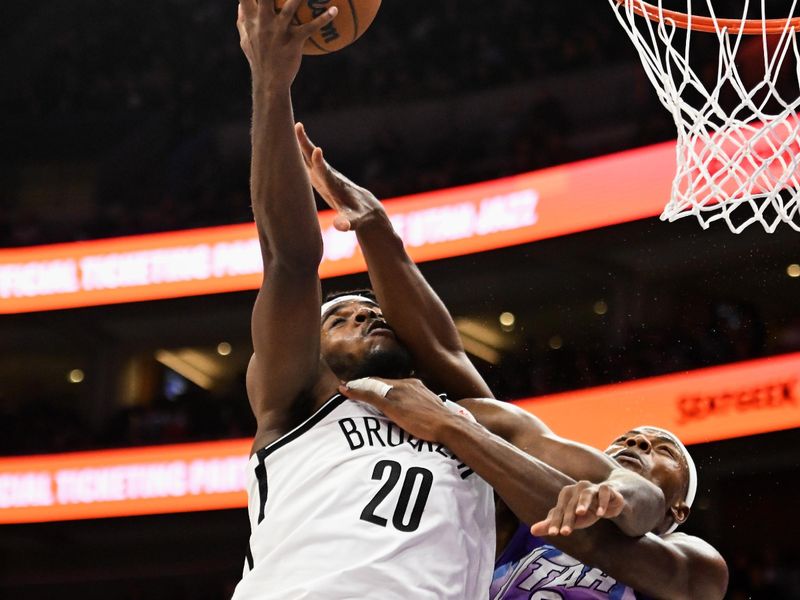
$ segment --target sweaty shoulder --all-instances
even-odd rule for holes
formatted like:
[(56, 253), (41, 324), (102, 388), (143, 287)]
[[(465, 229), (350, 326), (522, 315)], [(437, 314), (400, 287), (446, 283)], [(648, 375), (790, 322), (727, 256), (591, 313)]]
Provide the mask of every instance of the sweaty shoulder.
[(460, 400), (458, 404), (469, 410), (478, 422), (495, 434), (509, 441), (524, 433), (529, 435), (533, 433), (540, 434), (547, 434), (551, 431), (538, 417), (512, 404), (488, 398), (468, 398)]
[(723, 560), (718, 551), (710, 544), (701, 538), (680, 532), (674, 532), (660, 537), (663, 541), (680, 547), (686, 552), (698, 557), (702, 556), (711, 559), (718, 559)]
[(693, 591), (693, 597), (712, 598), (722, 598), (727, 588), (728, 580), (728, 570), (726, 562), (718, 551), (710, 544), (701, 538), (677, 532), (662, 536), (662, 540), (680, 551), (685, 558), (690, 570), (690, 584)]

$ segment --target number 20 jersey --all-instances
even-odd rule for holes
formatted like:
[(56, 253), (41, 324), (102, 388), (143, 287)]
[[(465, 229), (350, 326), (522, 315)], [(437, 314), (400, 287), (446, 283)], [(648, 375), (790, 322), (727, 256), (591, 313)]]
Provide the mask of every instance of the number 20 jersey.
[[(495, 548), (495, 520), (492, 488), (442, 445), (415, 439), (374, 408), (337, 394), (302, 424), (253, 455), (248, 464), (248, 507), (252, 531), (243, 576), (233, 595), (233, 600), (365, 599), (398, 600), (485, 600), (491, 583)], [(445, 400), (449, 408), (473, 417), (458, 405)]]

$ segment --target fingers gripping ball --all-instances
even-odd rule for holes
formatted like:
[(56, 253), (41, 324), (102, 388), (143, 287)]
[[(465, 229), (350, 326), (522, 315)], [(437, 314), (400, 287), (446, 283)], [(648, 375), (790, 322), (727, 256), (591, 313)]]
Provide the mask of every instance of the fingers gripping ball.
[[(339, 50), (349, 45), (359, 38), (372, 23), (381, 4), (381, 0), (302, 0), (296, 15), (297, 22), (306, 23), (325, 12), (329, 8), (335, 5), (338, 9), (338, 14), (334, 20), (323, 27), (321, 31), (313, 35), (307, 40), (303, 49), (303, 53), (309, 55), (325, 54)], [(275, 5), (278, 10), (285, 4), (286, 0), (275, 0)]]

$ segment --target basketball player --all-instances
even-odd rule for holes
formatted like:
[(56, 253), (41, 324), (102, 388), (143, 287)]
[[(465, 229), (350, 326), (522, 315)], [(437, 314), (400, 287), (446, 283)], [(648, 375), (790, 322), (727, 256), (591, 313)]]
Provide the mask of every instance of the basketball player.
[[(457, 399), (484, 398), (459, 401), (460, 405), (467, 407), (482, 425), (538, 459), (577, 480), (605, 481), (626, 500), (623, 511), (614, 521), (625, 534), (638, 536), (650, 531), (662, 517), (664, 502), (662, 491), (632, 472), (622, 469), (605, 455), (583, 445), (556, 436), (536, 417), (512, 405), (491, 400), (491, 391), (466, 355), (453, 320), (446, 308), (407, 254), (382, 205), (370, 192), (347, 179), (326, 161), (320, 148), (313, 144), (302, 125), (297, 124), (296, 132), (311, 182), (324, 200), (338, 212), (333, 224), (340, 230), (354, 230), (367, 263), (370, 279), (378, 301), (373, 297), (346, 295), (332, 301), (327, 307), (322, 323), (322, 349), (324, 358), (341, 380), (351, 380), (366, 374), (359, 361), (351, 361), (339, 344), (329, 341), (347, 331), (358, 331), (359, 321), (368, 322), (373, 318), (390, 327), (410, 353), (415, 374), (431, 388)], [(519, 522), (501, 503), (498, 507), (497, 549), (504, 548)]]
[[(494, 505), (491, 488), (443, 446), (428, 444), (408, 435), (384, 416), (364, 404), (351, 402), (336, 392), (340, 376), (405, 376), (411, 371), (411, 356), (370, 300), (341, 298), (321, 306), (318, 272), (322, 246), (312, 191), (294, 131), (290, 89), (299, 68), (304, 40), (330, 22), (337, 12), (333, 7), (306, 25), (292, 23), (300, 0), (289, 0), (277, 14), (271, 1), (241, 0), (237, 24), (243, 50), (251, 67), (253, 94), (251, 197), (264, 265), (264, 282), (258, 294), (252, 314), (253, 355), (247, 373), (248, 396), (258, 424), (248, 468), (248, 503), (252, 532), (243, 576), (234, 593), (235, 600), (325, 597), (466, 599), (483, 598), (490, 583), (494, 553)], [(635, 531), (655, 517), (663, 497), (638, 481), (623, 476), (614, 479), (615, 490), (643, 509), (620, 515), (619, 525)], [(615, 469), (596, 457), (594, 471), (609, 474)], [(551, 471), (545, 464), (529, 459), (530, 468)], [(574, 459), (590, 465), (584, 450)]]
[[(498, 560), (490, 595), (491, 600), (553, 599), (562, 598), (577, 600), (623, 599), (710, 600), (723, 599), (729, 574), (724, 560), (714, 548), (699, 538), (673, 532), (687, 519), (697, 488), (697, 471), (685, 446), (669, 431), (652, 427), (638, 427), (618, 437), (605, 452), (626, 469), (634, 470), (660, 487), (669, 506), (653, 532), (638, 538), (626, 537), (615, 527), (599, 521), (597, 505), (610, 508), (605, 517), (619, 511), (601, 498), (596, 485), (583, 481), (567, 485), (555, 496), (547, 478), (555, 478), (563, 483), (567, 476), (529, 469), (528, 457), (479, 425), (443, 409), (436, 396), (418, 382), (366, 379), (351, 382), (339, 389), (349, 397), (370, 404), (418, 438), (445, 444), (491, 484), (525, 524), (541, 518), (549, 501), (555, 504), (545, 518), (529, 528), (523, 524), (515, 533)], [(538, 490), (543, 487), (551, 490), (549, 499)], [(545, 540), (530, 534), (558, 536)]]
[[(336, 392), (339, 379), (320, 355), (321, 292), (318, 274), (322, 245), (313, 193), (295, 135), (290, 89), (298, 70), (304, 41), (331, 21), (338, 11), (332, 7), (305, 25), (292, 23), (301, 0), (288, 0), (278, 14), (271, 0), (240, 0), (237, 23), (241, 45), (251, 69), (253, 98), (251, 198), (264, 264), (264, 282), (255, 301), (252, 317), (253, 354), (247, 372), (247, 393), (258, 424), (248, 468), (248, 508), (252, 529), (243, 577), (234, 591), (233, 600), (289, 600), (307, 598), (471, 600), (484, 597), (490, 584), (494, 558), (494, 503), (492, 489), (443, 446), (428, 445), (411, 437), (367, 405), (351, 402)], [(356, 329), (329, 320), (327, 325), (337, 331), (326, 339), (364, 373), (391, 376), (406, 375), (410, 356), (384, 322), (365, 308)]]

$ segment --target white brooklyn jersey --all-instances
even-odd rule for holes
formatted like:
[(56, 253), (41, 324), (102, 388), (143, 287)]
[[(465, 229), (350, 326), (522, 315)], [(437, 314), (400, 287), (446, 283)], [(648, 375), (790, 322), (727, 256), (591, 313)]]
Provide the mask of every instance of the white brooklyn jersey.
[[(244, 572), (232, 600), (293, 600), (297, 599), (356, 600), (482, 600), (487, 598), (493, 571), (495, 544), (494, 502), (491, 488), (442, 445), (418, 440), (395, 425), (376, 409), (337, 394), (301, 425), (253, 455), (248, 465), (248, 508), (252, 528)], [(452, 409), (467, 412), (447, 400)]]

